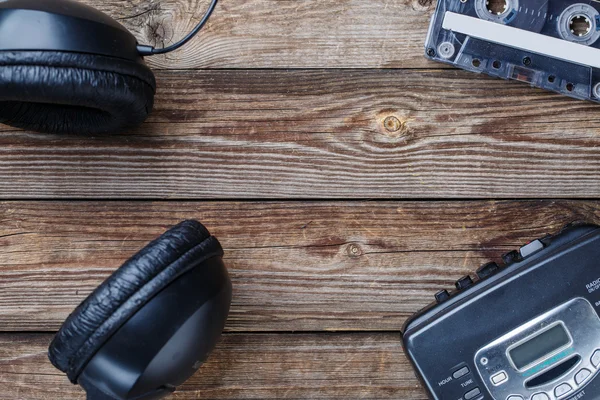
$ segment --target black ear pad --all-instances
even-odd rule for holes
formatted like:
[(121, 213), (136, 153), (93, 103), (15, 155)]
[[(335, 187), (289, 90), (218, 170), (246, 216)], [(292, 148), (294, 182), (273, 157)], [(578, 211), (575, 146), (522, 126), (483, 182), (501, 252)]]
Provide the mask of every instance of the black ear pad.
[(156, 85), (153, 73), (141, 60), (137, 62), (116, 58), (90, 54), (42, 51), (2, 51), (0, 55), (0, 122), (13, 126), (41, 132), (58, 133), (96, 134), (117, 132), (141, 124), (152, 110)]
[(51, 343), (49, 350), (49, 358), (53, 365), (67, 374), (70, 380), (74, 383), (86, 364), (103, 344), (132, 316), (155, 295), (177, 278), (210, 258), (223, 255), (223, 250), (215, 237), (211, 236), (204, 226), (195, 221), (184, 221), (152, 242), (130, 259), (104, 282), (86, 299), (76, 309), (67, 319)]

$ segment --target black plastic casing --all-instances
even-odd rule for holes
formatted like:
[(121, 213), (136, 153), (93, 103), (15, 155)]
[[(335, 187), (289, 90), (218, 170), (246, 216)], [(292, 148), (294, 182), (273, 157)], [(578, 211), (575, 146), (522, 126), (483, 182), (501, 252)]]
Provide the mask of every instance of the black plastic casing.
[(0, 3), (0, 51), (57, 51), (93, 54), (126, 59), (138, 62), (144, 62), (137, 50), (137, 40), (126, 28), (107, 15), (95, 9), (71, 0), (5, 0)]
[[(600, 279), (600, 227), (593, 225), (580, 225), (565, 228), (560, 234), (539, 239), (546, 245), (544, 249), (506, 267), (465, 289), (455, 292), (443, 302), (432, 304), (409, 319), (402, 330), (402, 335), (405, 351), (419, 378), (433, 400), (459, 400), (469, 391), (477, 386), (483, 394), (475, 399), (493, 399), (478, 373), (474, 358), (478, 350), (511, 330), (573, 298), (580, 297), (587, 299), (594, 307), (597, 313), (600, 302), (600, 290), (589, 293), (585, 285)], [(568, 399), (600, 400), (600, 379), (593, 379), (583, 388), (571, 394)], [(469, 367), (470, 373), (459, 379), (451, 379), (453, 372), (465, 366)], [(463, 387), (468, 380), (474, 381)]]
[(109, 339), (92, 358), (78, 378), (78, 382), (87, 392), (89, 400), (120, 400), (124, 399), (153, 400), (167, 396), (197, 371), (217, 343), (226, 322), (232, 296), (232, 285), (221, 257), (213, 257), (186, 273), (170, 284), (146, 304)]

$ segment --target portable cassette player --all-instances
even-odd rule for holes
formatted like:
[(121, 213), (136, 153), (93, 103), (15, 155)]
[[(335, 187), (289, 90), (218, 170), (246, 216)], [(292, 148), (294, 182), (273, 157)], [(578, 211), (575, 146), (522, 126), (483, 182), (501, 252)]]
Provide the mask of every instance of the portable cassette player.
[(477, 270), (477, 281), (468, 276), (458, 280), (454, 292), (441, 291), (436, 294), (436, 302), (410, 318), (403, 328), (402, 335), (405, 351), (431, 398), (435, 400), (555, 400), (600, 400), (600, 226), (586, 224), (568, 226), (557, 235), (541, 238), (503, 256), (503, 268), (495, 263), (486, 264)]

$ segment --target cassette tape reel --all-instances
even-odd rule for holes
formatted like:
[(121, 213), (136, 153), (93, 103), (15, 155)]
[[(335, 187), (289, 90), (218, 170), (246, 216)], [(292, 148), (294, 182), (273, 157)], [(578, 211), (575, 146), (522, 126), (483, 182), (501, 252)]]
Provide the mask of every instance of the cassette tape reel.
[(600, 102), (600, 2), (594, 1), (585, 2), (564, 0), (440, 0), (432, 19), (426, 43), (426, 53), (429, 58), (467, 70), (502, 78), (522, 81), (538, 87), (564, 94), (572, 97)]

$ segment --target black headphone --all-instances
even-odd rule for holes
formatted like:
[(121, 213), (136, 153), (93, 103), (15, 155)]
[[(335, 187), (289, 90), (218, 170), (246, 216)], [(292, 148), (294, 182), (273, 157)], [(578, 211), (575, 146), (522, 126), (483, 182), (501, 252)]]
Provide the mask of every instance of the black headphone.
[(81, 385), (87, 393), (87, 400), (154, 400), (166, 396), (196, 372), (216, 344), (224, 327), (230, 307), (232, 292), (231, 282), (222, 260), (223, 250), (218, 242), (199, 221), (183, 221), (151, 243), (130, 259), (97, 288), (66, 320), (50, 345), (49, 358), (53, 365), (67, 374), (72, 383)]
[(217, 0), (213, 0), (204, 16), (194, 30), (178, 43), (163, 49), (138, 44), (136, 38), (124, 27), (106, 14), (71, 0), (5, 0), (0, 2), (0, 122), (13, 126), (41, 132), (92, 134), (116, 132), (139, 125), (148, 117), (153, 107), (156, 84), (154, 75), (144, 62), (143, 56), (167, 53), (182, 46), (200, 31), (215, 8)]

